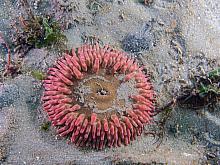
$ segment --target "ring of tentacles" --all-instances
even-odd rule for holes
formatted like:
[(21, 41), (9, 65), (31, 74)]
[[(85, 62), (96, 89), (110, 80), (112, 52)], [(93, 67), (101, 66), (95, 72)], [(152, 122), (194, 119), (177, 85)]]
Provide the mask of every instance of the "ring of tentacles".
[(48, 69), (47, 79), (43, 80), (43, 85), (45, 90), (42, 98), (44, 111), (47, 113), (48, 117), (52, 124), (56, 128), (59, 135), (68, 139), (77, 146), (83, 147), (84, 146), (98, 149), (102, 149), (106, 147), (116, 147), (122, 144), (127, 145), (138, 136), (140, 136), (145, 125), (151, 123), (154, 110), (155, 93), (147, 75), (144, 73), (143, 68), (138, 65), (134, 58), (128, 56), (124, 53), (113, 49), (108, 46), (101, 47), (97, 44), (93, 45), (84, 45), (75, 50), (75, 48), (64, 54), (62, 58), (58, 59), (54, 66)]

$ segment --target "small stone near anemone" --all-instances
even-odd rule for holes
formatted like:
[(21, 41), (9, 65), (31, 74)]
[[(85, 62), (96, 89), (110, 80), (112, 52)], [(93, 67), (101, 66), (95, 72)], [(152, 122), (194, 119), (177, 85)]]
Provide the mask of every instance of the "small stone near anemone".
[(76, 50), (72, 49), (71, 53), (66, 53), (62, 58), (58, 60), (54, 66), (48, 69), (48, 77), (42, 82), (45, 90), (42, 98), (44, 111), (46, 112), (53, 126), (57, 127), (57, 132), (60, 136), (65, 137), (77, 146), (84, 147), (90, 147), (98, 149), (102, 149), (106, 147), (116, 147), (122, 144), (127, 145), (140, 136), (145, 125), (151, 122), (154, 110), (155, 93), (147, 75), (142, 70), (142, 69), (134, 59), (129, 57), (124, 53), (113, 49), (108, 46), (101, 48), (98, 44), (94, 45), (84, 45)]

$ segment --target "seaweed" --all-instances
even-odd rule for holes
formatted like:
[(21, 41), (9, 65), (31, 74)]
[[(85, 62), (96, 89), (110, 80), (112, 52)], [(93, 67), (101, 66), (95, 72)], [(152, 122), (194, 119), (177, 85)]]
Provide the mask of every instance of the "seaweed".
[(47, 76), (45, 74), (39, 71), (35, 70), (33, 71), (31, 71), (31, 75), (36, 79), (38, 80), (42, 80)]
[(65, 43), (67, 40), (66, 36), (62, 33), (61, 28), (61, 26), (50, 15), (44, 15), (40, 16), (34, 14), (27, 0), (20, 0), (21, 6), (23, 6), (25, 13), (24, 12), (25, 17), (21, 16), (18, 19), (17, 23), (15, 22), (12, 26), (15, 30), (13, 34), (12, 39), (15, 49), (14, 48), (15, 53), (19, 55), (19, 57), (24, 57), (25, 55), (30, 49), (35, 48), (40, 48), (45, 47), (50, 48), (54, 48), (61, 51), (66, 49), (66, 47)]
[(5, 40), (2, 34), (0, 32), (0, 45), (1, 45), (6, 48), (7, 52), (7, 62), (5, 66), (4, 72), (0, 75), (2, 76), (1, 78), (6, 76), (9, 75), (14, 76), (19, 73), (20, 73), (20, 63), (18, 62), (14, 63), (13, 61), (12, 63), (11, 56), (11, 52), (10, 48), (8, 44)]
[(40, 127), (41, 130), (44, 131), (48, 131), (51, 125), (51, 122), (47, 121), (49, 122), (44, 122)]
[(195, 109), (199, 109), (207, 106), (210, 107), (214, 107), (219, 100), (220, 96), (220, 67), (216, 69), (211, 71), (205, 75), (203, 76), (194, 76), (192, 79), (192, 85), (181, 88), (180, 93), (178, 96), (176, 96), (164, 106), (160, 108), (157, 108), (157, 109), (154, 115), (156, 115), (163, 111), (167, 108), (177, 105), (181, 107), (185, 107)]
[(67, 39), (65, 35), (62, 33), (60, 25), (50, 16), (47, 15), (43, 16), (39, 16), (34, 14), (27, 0), (20, 0), (19, 2), (24, 9), (25, 13), (22, 14), (26, 17), (21, 16), (17, 17), (17, 22), (13, 22), (11, 31), (12, 35), (12, 45), (14, 48), (14, 53), (18, 58), (14, 63), (11, 59), (11, 52), (9, 46), (5, 41), (1, 33), (0, 36), (0, 45), (3, 45), (7, 51), (7, 63), (4, 71), (1, 75), (3, 77), (9, 75), (14, 76), (20, 73), (20, 69), (22, 66), (22, 59), (18, 59), (25, 56), (28, 51), (33, 48), (41, 48), (45, 47), (51, 49), (49, 48), (53, 48), (59, 51), (62, 51), (66, 49), (66, 43)]
[(164, 111), (161, 111), (161, 117), (158, 121), (154, 121), (152, 125), (150, 126), (150, 130), (145, 130), (145, 135), (152, 135), (154, 139), (155, 139), (157, 140), (153, 143), (156, 144), (157, 144), (156, 147), (157, 148), (161, 145), (163, 141), (166, 134), (165, 127), (167, 122), (171, 116), (172, 112), (173, 112), (173, 108), (171, 107), (167, 107), (162, 110)]
[(157, 121), (153, 122), (155, 123), (153, 131), (146, 131), (145, 134), (149, 135), (147, 134), (153, 135), (153, 138), (158, 137), (157, 141), (155, 141), (160, 143), (157, 146), (158, 148), (160, 144), (161, 144), (164, 138), (165, 134), (165, 126), (171, 115), (173, 110), (174, 106), (177, 106), (186, 108), (190, 108), (194, 110), (197, 110), (206, 107), (210, 108), (214, 107), (219, 100), (220, 96), (220, 68), (211, 71), (205, 75), (203, 76), (194, 76), (192, 80), (192, 85), (187, 87), (182, 88), (180, 93), (178, 96), (174, 96), (172, 100), (165, 104), (164, 106), (156, 108), (155, 113), (152, 115), (155, 116), (161, 113), (161, 118)]
[(218, 68), (208, 73), (208, 77), (212, 79), (216, 79), (216, 77), (219, 81), (220, 75), (220, 68)]
[(218, 68), (212, 71), (211, 71), (204, 76), (195, 76), (192, 80), (193, 85), (190, 87), (186, 87), (182, 89), (181, 94), (181, 99), (178, 99), (178, 102), (180, 106), (182, 106), (190, 108), (197, 109), (201, 108), (205, 106), (212, 107), (218, 102), (220, 95), (220, 72), (219, 74), (220, 68)]
[(67, 39), (65, 35), (61, 33), (61, 29), (58, 23), (48, 16), (47, 17), (37, 16), (32, 16), (34, 17), (30, 17), (26, 20), (22, 17), (19, 18), (21, 27), (20, 32), (18, 29), (13, 37), (13, 42), (15, 46), (15, 53), (18, 53), (20, 57), (23, 57), (30, 49), (35, 48), (40, 48), (45, 47), (49, 48), (53, 47), (58, 49), (59, 50), (63, 50), (66, 48), (65, 43)]

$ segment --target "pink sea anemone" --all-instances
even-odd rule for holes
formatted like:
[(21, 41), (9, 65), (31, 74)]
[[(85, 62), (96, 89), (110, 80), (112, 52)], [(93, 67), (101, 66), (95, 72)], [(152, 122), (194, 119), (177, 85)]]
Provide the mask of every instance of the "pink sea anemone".
[(145, 125), (151, 122), (153, 113), (155, 109), (154, 105), (155, 95), (152, 85), (149, 81), (149, 77), (145, 75), (142, 69), (135, 60), (124, 53), (113, 49), (108, 46), (101, 48), (98, 44), (94, 45), (86, 45), (79, 47), (76, 52), (73, 48), (70, 54), (66, 54), (60, 59), (59, 59), (53, 67), (48, 69), (48, 77), (42, 82), (45, 90), (42, 98), (44, 111), (48, 114), (48, 118), (57, 129), (58, 134), (63, 137), (68, 137), (70, 141), (78, 146), (92, 147), (98, 149), (102, 149), (107, 146), (110, 147), (116, 147), (122, 144), (127, 145), (138, 136), (141, 134)]

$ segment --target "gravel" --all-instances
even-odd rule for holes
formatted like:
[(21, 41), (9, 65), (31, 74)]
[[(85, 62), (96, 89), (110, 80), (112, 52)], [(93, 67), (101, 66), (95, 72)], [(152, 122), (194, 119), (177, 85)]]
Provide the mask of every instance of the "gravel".
[(0, 109), (4, 107), (11, 106), (9, 105), (13, 104), (14, 101), (20, 97), (19, 93), (18, 86), (14, 85), (16, 84), (7, 85), (9, 84), (2, 85), (4, 84), (0, 85)]

